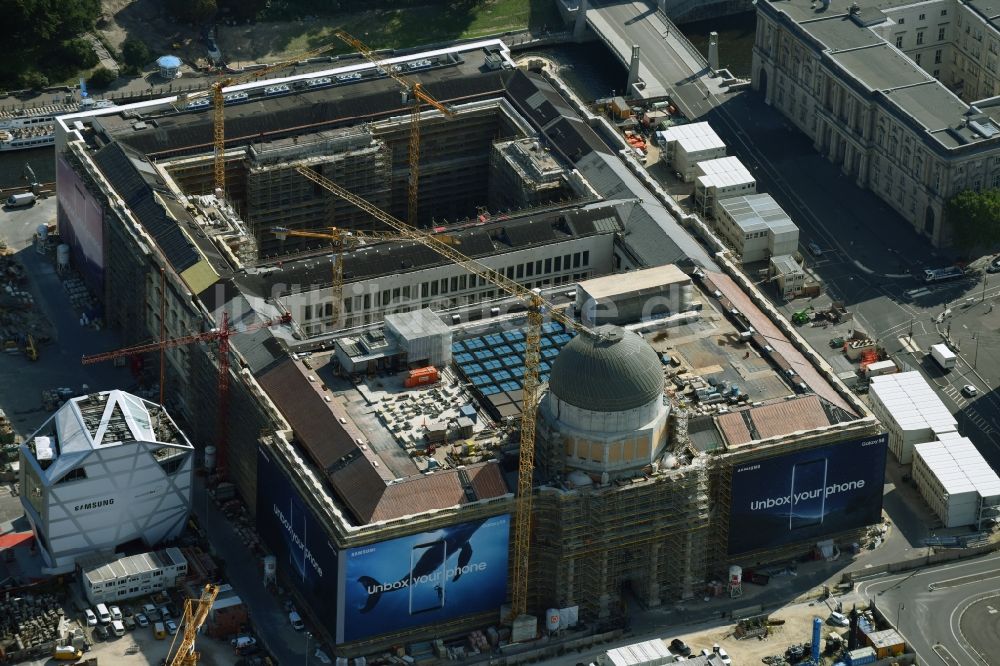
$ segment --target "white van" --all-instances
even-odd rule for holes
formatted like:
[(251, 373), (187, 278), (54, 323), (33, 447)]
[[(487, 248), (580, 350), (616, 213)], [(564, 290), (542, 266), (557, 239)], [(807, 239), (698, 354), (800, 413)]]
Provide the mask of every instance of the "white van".
[(96, 606), (96, 613), (100, 623), (105, 624), (110, 623), (112, 619), (108, 609), (106, 605), (101, 603)]
[(123, 622), (118, 620), (111, 621), (111, 629), (115, 636), (120, 637), (125, 636), (125, 630)]
[(26, 207), (34, 204), (36, 200), (35, 194), (31, 193), (17, 193), (19, 194), (14, 194), (8, 197), (5, 204), (10, 208)]

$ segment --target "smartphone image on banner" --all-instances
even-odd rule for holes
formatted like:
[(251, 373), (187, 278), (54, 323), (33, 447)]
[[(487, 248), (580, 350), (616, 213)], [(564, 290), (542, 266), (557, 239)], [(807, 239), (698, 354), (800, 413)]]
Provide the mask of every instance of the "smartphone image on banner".
[(445, 579), (447, 555), (447, 548), (444, 540), (414, 545), (411, 550), (410, 565), (411, 576), (409, 588), (409, 611), (410, 615), (440, 609), (445, 605)]
[(793, 530), (822, 524), (824, 519), (827, 472), (827, 459), (824, 458), (795, 464), (792, 469), (791, 490), (791, 501), (789, 516), (789, 529)]

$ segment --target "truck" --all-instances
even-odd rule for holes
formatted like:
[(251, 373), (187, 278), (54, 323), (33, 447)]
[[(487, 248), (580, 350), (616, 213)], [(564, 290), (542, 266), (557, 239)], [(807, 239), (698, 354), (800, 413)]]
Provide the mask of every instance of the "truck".
[(956, 365), (957, 358), (956, 354), (949, 349), (944, 343), (940, 343), (931, 346), (930, 351), (931, 355), (936, 362), (943, 370), (947, 372)]
[(34, 204), (36, 200), (36, 195), (32, 193), (17, 193), (19, 194), (14, 194), (8, 197), (5, 204), (10, 208), (28, 207)]

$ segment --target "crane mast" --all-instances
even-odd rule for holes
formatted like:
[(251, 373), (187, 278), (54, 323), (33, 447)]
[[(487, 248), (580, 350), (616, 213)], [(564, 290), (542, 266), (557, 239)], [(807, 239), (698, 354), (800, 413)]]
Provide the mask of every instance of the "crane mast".
[(394, 71), (391, 65), (383, 63), (367, 45), (343, 30), (338, 30), (333, 34), (356, 50), (379, 69), (402, 86), (412, 98), (411, 105), (410, 134), (408, 152), (409, 175), (408, 186), (408, 210), (407, 221), (412, 228), (417, 226), (420, 161), (420, 114), (422, 104), (428, 104), (449, 118), (455, 117), (455, 113), (424, 90), (422, 85), (407, 78)]
[(221, 474), (225, 469), (229, 438), (229, 420), (228, 416), (230, 359), (230, 337), (238, 333), (247, 333), (266, 328), (291, 322), (291, 317), (288, 313), (243, 327), (238, 329), (231, 327), (228, 312), (223, 312), (222, 327), (210, 331), (164, 340), (82, 357), (82, 364), (87, 365), (114, 359), (132, 357), (153, 352), (161, 352), (161, 364), (163, 351), (170, 349), (195, 343), (216, 342), (218, 346), (219, 375), (218, 380), (218, 405), (217, 432), (218, 468)]
[[(175, 635), (167, 654), (173, 653), (173, 657), (163, 661), (169, 666), (197, 666), (201, 654), (194, 649), (198, 632), (205, 622), (219, 591), (218, 585), (206, 584), (199, 599), (195, 602), (190, 598), (185, 600), (184, 612), (181, 623), (183, 631)], [(175, 653), (173, 648), (177, 642), (177, 638), (182, 635), (184, 635)]]

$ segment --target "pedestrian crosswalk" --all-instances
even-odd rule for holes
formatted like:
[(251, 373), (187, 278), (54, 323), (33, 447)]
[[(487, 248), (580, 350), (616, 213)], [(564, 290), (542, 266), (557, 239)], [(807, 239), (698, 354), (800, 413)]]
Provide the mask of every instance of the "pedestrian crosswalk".
[(950, 398), (960, 408), (964, 408), (968, 402), (962, 394), (961, 395), (960, 389), (953, 385), (949, 384), (941, 391)]
[(994, 432), (994, 429), (986, 419), (973, 407), (967, 406), (971, 403), (962, 395), (960, 388), (950, 384), (943, 388), (942, 392), (949, 398), (962, 410), (963, 414), (967, 420), (986, 435), (988, 436)]

